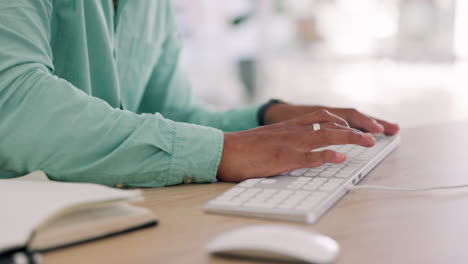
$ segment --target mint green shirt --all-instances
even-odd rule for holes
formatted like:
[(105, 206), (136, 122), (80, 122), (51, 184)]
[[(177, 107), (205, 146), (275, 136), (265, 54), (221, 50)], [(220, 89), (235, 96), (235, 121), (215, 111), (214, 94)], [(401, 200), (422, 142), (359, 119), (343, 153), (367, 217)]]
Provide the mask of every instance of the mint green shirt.
[(179, 67), (179, 43), (169, 0), (120, 0), (115, 16), (112, 0), (1, 0), (0, 5), (0, 172), (0, 178), (13, 177), (35, 170), (43, 170), (51, 179), (62, 181), (91, 182), (109, 185), (122, 184), (126, 186), (152, 187), (178, 184), (185, 181), (210, 182), (215, 179), (223, 147), (223, 131), (235, 131), (249, 129), (258, 126), (256, 116), (259, 106), (220, 112), (207, 109), (193, 96), (190, 86)]

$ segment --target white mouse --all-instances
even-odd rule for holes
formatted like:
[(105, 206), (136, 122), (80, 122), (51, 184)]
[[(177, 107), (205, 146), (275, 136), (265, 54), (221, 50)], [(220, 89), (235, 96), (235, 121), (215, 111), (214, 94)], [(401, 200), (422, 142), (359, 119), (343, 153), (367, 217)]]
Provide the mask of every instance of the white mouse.
[(207, 247), (208, 252), (212, 254), (259, 258), (290, 261), (300, 261), (314, 263), (329, 263), (333, 261), (337, 258), (339, 251), (339, 246), (336, 241), (326, 236), (316, 233), (282, 225), (254, 225), (240, 228), (224, 233), (210, 242)]

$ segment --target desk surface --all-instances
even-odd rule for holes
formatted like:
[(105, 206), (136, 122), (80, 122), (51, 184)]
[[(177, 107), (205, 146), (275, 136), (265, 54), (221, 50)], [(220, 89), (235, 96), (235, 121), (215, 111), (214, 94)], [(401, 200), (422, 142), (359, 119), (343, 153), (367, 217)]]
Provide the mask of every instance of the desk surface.
[[(44, 263), (217, 263), (256, 263), (245, 261), (224, 259), (207, 255), (204, 249), (208, 241), (227, 230), (237, 227), (261, 223), (278, 223), (292, 225), (326, 234), (336, 239), (341, 246), (342, 251), (337, 263), (466, 263), (468, 259), (468, 209), (468, 190), (451, 190), (420, 193), (410, 193), (369, 190), (351, 191), (315, 224), (311, 225), (203, 213), (201, 208), (206, 202), (234, 185), (227, 183), (196, 184), (145, 190), (146, 201), (142, 205), (154, 211), (160, 220), (160, 226), (45, 254)], [(468, 139), (465, 135), (468, 131), (468, 124), (450, 123), (403, 130), (401, 146), (366, 177), (361, 183), (395, 186), (423, 186), (461, 184), (468, 182)]]

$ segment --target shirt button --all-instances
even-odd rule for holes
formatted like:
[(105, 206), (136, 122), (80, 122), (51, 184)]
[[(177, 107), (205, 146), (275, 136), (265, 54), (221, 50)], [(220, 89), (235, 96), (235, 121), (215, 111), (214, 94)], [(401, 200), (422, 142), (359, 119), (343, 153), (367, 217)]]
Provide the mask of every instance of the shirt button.
[(186, 178), (182, 181), (186, 184), (189, 184), (193, 182), (193, 180), (190, 176), (189, 178)]
[(116, 183), (114, 186), (117, 188), (121, 188), (125, 187), (125, 184), (123, 183)]

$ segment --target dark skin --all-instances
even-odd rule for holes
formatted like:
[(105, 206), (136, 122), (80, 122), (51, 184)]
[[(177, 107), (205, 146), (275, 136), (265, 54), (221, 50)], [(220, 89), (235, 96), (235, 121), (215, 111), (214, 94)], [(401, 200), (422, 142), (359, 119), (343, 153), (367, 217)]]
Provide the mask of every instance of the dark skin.
[[(343, 163), (346, 159), (345, 155), (332, 150), (312, 151), (318, 148), (333, 145), (354, 144), (366, 147), (371, 147), (375, 145), (375, 139), (371, 133), (377, 134), (384, 133), (388, 135), (395, 135), (399, 130), (399, 125), (368, 116), (354, 109), (335, 108), (316, 106), (299, 106), (287, 104), (277, 104), (270, 107), (265, 114), (265, 120), (268, 125), (261, 127), (244, 131), (227, 133), (224, 134), (224, 147), (217, 177), (220, 181), (237, 182), (247, 179), (266, 177), (295, 169), (307, 167), (317, 167), (327, 163)], [(313, 123), (320, 123), (322, 128), (318, 131), (313, 131), (312, 127)]]
[(375, 134), (379, 134), (384, 133), (388, 135), (395, 135), (400, 130), (399, 125), (369, 116), (351, 108), (336, 108), (320, 106), (307, 106), (284, 104), (277, 104), (269, 108), (265, 115), (266, 124), (272, 124), (284, 121), (311, 113), (320, 110), (326, 110), (346, 120), (350, 127)]

